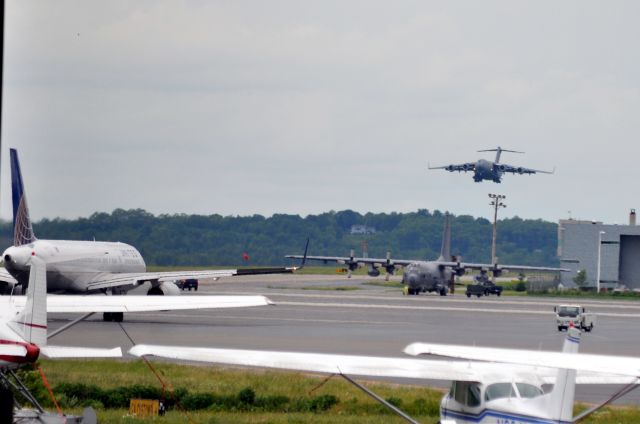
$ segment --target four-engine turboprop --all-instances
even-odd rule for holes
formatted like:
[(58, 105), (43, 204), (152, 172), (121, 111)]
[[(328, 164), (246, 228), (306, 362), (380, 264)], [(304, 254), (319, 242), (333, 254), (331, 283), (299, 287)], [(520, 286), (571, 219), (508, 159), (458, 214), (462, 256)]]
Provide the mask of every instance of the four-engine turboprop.
[[(441, 400), (440, 417), (442, 423), (574, 423), (573, 410), (575, 384), (625, 384), (624, 388), (603, 403), (581, 415), (580, 419), (636, 387), (640, 376), (640, 358), (579, 354), (580, 331), (572, 327), (567, 333), (562, 352), (551, 352), (414, 343), (405, 348), (405, 353), (412, 355), (432, 354), (464, 359), (463, 361), (342, 355), (311, 353), (259, 351), (172, 346), (136, 345), (128, 353), (137, 356), (151, 355), (172, 359), (245, 366), (264, 367), (340, 375), (392, 409), (409, 421), (414, 422), (411, 418), (351, 379), (349, 375), (373, 377), (416, 378), (452, 381), (451, 390)], [(553, 384), (553, 389), (545, 393), (542, 384)]]
[(538, 173), (552, 174), (556, 171), (549, 171), (539, 170), (518, 166), (518, 167), (502, 163), (500, 163), (501, 152), (524, 153), (516, 151), (503, 149), (499, 146), (495, 149), (480, 150), (477, 152), (488, 152), (495, 151), (497, 155), (494, 162), (483, 159), (477, 160), (479, 161), (460, 164), (452, 164), (444, 166), (440, 166), (434, 167), (428, 166), (428, 169), (443, 169), (452, 172), (474, 172), (473, 178), (474, 182), (480, 182), (484, 180), (492, 181), (496, 183), (501, 183), (501, 179), (504, 173), (521, 174), (526, 174), (530, 175)]
[(568, 268), (540, 267), (521, 265), (488, 264), (476, 263), (468, 263), (451, 260), (451, 243), (450, 216), (447, 212), (445, 216), (441, 252), (439, 258), (434, 261), (394, 259), (388, 254), (386, 259), (353, 257), (353, 250), (350, 257), (320, 256), (296, 255), (287, 255), (286, 258), (321, 261), (325, 263), (334, 262), (345, 265), (349, 272), (348, 276), (360, 266), (370, 266), (369, 275), (376, 276), (380, 274), (379, 268), (384, 268), (388, 275), (393, 274), (398, 267), (405, 267), (402, 281), (408, 288), (408, 294), (416, 295), (422, 292), (435, 292), (445, 296), (449, 287), (451, 287), (454, 275), (462, 275), (469, 269), (480, 271), (484, 273), (491, 271), (495, 277), (507, 271), (528, 272), (526, 271), (569, 272)]
[[(48, 293), (90, 294), (95, 293), (122, 294), (145, 283), (150, 283), (148, 295), (178, 295), (181, 291), (173, 284), (173, 280), (190, 278), (203, 279), (216, 279), (229, 276), (294, 272), (299, 267), (284, 267), (240, 269), (158, 272), (146, 272), (146, 267), (143, 257), (135, 247), (121, 242), (76, 241), (60, 240), (38, 240), (34, 234), (29, 214), (17, 153), (15, 149), (10, 149), (11, 166), (14, 236), (14, 245), (5, 250), (2, 255), (5, 268), (18, 283), (25, 284), (29, 278), (29, 261), (33, 254), (46, 263), (47, 269)], [(105, 315), (105, 320), (122, 321), (122, 312)]]

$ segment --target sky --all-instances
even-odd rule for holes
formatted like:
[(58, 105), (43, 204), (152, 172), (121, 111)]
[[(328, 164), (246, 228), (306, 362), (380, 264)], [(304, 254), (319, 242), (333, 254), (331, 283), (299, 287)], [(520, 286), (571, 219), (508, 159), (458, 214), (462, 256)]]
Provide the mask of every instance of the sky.
[[(121, 208), (141, 208), (155, 214), (271, 215), (277, 213), (306, 215), (348, 209), (360, 212), (405, 212), (424, 209), (491, 218), (488, 193), (504, 194), (506, 206), (499, 216), (550, 220), (573, 218), (625, 224), (630, 208), (640, 207), (638, 194), (640, 114), (639, 2), (629, 1), (344, 1), (180, 1), (8, 0), (6, 6), (3, 123), (0, 181), (0, 218), (11, 219), (8, 147), (18, 148), (32, 218), (77, 218)], [(527, 153), (503, 155), (503, 163), (557, 171), (552, 175), (506, 175), (502, 184), (473, 182), (472, 175), (427, 170), (427, 166), (492, 159), (494, 154), (476, 151), (499, 146)]]

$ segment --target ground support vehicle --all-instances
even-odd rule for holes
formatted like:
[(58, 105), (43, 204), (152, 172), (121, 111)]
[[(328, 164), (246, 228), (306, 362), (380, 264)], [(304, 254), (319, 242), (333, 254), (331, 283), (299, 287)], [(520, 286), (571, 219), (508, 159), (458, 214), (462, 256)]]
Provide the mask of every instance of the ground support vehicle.
[(587, 332), (591, 332), (594, 327), (596, 318), (594, 313), (586, 313), (585, 308), (575, 304), (565, 304), (554, 307), (554, 311), (556, 314), (556, 322), (558, 330), (559, 331), (567, 330), (571, 325)]

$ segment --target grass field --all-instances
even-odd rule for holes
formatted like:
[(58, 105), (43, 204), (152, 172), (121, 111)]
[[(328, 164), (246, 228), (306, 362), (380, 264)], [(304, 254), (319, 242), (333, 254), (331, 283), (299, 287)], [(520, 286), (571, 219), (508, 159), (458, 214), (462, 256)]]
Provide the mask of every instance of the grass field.
[[(195, 366), (153, 362), (155, 368), (176, 393), (205, 394), (232, 399), (248, 387), (255, 391), (256, 399), (269, 397), (292, 399), (290, 405), (311, 399), (335, 396), (337, 402), (324, 411), (292, 411), (283, 406), (280, 410), (264, 410), (257, 400), (253, 403), (229, 407), (214, 404), (206, 409), (182, 411), (177, 408), (170, 410), (166, 416), (149, 419), (138, 419), (129, 416), (126, 408), (107, 409), (94, 402), (84, 401), (96, 408), (100, 423), (106, 424), (113, 423), (262, 423), (388, 423), (403, 422), (359, 390), (338, 377), (333, 377), (327, 381), (325, 377), (299, 373), (250, 369), (226, 369), (216, 366)], [(79, 414), (84, 404), (76, 398), (62, 394), (60, 388), (63, 383), (81, 383), (111, 390), (134, 385), (144, 385), (160, 388), (160, 383), (143, 361), (118, 361), (96, 360), (92, 361), (44, 361), (40, 362), (54, 391), (65, 412)], [(366, 386), (381, 396), (398, 405), (422, 423), (435, 423), (438, 419), (438, 405), (443, 392), (426, 388), (382, 383), (365, 382)], [(631, 423), (640, 422), (640, 409), (636, 407), (608, 407), (583, 422), (590, 423)], [(25, 377), (39, 397), (51, 408), (50, 402), (35, 371)], [(575, 410), (583, 410), (586, 405), (578, 405)], [(183, 396), (183, 403), (188, 403)]]

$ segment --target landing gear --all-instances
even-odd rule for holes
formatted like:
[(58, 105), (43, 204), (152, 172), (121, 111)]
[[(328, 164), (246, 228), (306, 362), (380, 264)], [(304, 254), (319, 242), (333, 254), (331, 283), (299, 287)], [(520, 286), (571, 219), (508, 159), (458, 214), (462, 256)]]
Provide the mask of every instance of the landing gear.
[(446, 287), (443, 287), (439, 289), (439, 292), (440, 296), (445, 296), (447, 295), (447, 291)]
[(103, 321), (108, 322), (112, 322), (110, 321), (117, 322), (123, 322), (123, 318), (124, 316), (123, 312), (106, 312), (104, 313), (103, 314)]

